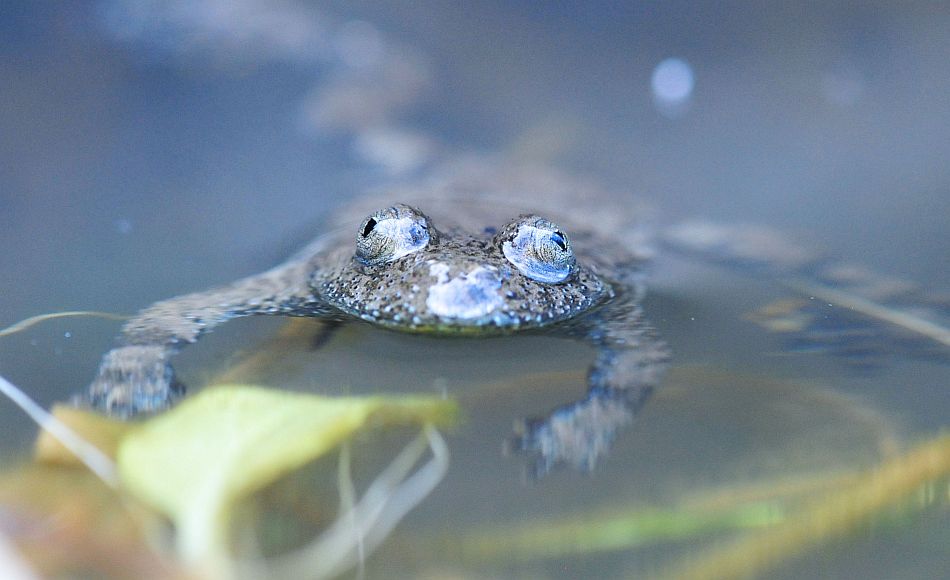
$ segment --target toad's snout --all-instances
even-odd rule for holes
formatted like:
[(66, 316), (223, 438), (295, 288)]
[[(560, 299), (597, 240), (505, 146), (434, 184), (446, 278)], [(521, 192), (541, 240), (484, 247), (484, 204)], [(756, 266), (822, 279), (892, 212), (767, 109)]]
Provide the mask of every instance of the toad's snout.
[(485, 317), (504, 305), (502, 293), (502, 280), (496, 268), (490, 266), (476, 265), (454, 271), (446, 263), (434, 262), (429, 265), (429, 275), (437, 279), (429, 288), (426, 306), (431, 314), (448, 319), (461, 320), (472, 320)]

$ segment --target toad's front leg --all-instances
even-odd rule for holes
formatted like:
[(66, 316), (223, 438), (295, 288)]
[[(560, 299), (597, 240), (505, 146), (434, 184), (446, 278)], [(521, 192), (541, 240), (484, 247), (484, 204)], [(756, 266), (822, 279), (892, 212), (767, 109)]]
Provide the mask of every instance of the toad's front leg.
[(590, 471), (609, 450), (619, 430), (632, 422), (633, 418), (650, 397), (666, 369), (669, 353), (665, 343), (656, 338), (653, 330), (643, 321), (641, 309), (632, 296), (619, 296), (615, 301), (575, 323), (571, 328), (571, 335), (592, 344), (597, 350), (596, 360), (588, 372), (588, 390), (584, 398), (556, 409), (544, 418), (525, 420), (514, 440), (516, 448), (537, 454), (533, 469), (535, 478), (542, 476), (556, 466), (564, 464), (582, 471)]
[(308, 285), (310, 269), (306, 260), (296, 260), (255, 276), (246, 278), (224, 287), (182, 296), (159, 302), (145, 309), (124, 325), (118, 346), (104, 356), (95, 379), (85, 391), (76, 397), (75, 402), (121, 417), (157, 412), (170, 406), (184, 394), (184, 387), (176, 378), (169, 359), (182, 347), (198, 340), (201, 335), (214, 327), (235, 317), (264, 314), (325, 317), (329, 311), (325, 305), (314, 298)]

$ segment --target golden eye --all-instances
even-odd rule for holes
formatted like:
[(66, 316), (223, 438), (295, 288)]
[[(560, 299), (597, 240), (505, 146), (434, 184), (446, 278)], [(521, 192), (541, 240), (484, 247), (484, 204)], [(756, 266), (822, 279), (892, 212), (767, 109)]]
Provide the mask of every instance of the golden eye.
[(562, 282), (568, 279), (574, 271), (576, 261), (568, 238), (555, 223), (537, 216), (524, 216), (506, 226), (500, 235), (502, 240), (501, 249), (507, 259), (524, 275), (539, 282), (552, 283)]
[(424, 248), (430, 241), (428, 220), (426, 216), (412, 207), (400, 204), (379, 211), (366, 218), (360, 228), (357, 238), (356, 257), (366, 265), (375, 265), (387, 263)]

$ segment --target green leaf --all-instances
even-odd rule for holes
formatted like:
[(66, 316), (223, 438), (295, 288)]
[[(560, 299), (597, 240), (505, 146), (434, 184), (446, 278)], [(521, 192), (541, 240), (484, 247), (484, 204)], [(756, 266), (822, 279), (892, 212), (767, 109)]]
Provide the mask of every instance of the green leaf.
[(455, 419), (457, 408), (453, 402), (434, 397), (409, 396), (391, 397), (327, 397), (246, 386), (223, 386), (203, 391), (169, 412), (143, 424), (123, 439), (118, 450), (118, 466), (121, 483), (131, 494), (169, 516), (176, 525), (179, 555), (187, 562), (220, 572), (227, 559), (228, 522), (234, 502), (293, 470), (329, 452), (370, 424), (447, 424)]
[(465, 531), (457, 535), (447, 531), (436, 537), (423, 537), (421, 543), (437, 546), (436, 551), (444, 557), (479, 564), (554, 558), (636, 548), (642, 546), (686, 539), (718, 532), (770, 526), (785, 520), (784, 509), (776, 502), (754, 502), (725, 509), (705, 510), (667, 509), (633, 509), (617, 506), (608, 512), (586, 514), (564, 518), (546, 518)]

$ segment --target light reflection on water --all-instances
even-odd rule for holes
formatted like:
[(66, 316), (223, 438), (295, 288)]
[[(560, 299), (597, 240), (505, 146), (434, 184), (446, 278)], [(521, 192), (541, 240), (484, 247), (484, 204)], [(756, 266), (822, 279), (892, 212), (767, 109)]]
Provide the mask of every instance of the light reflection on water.
[(692, 69), (687, 62), (678, 58), (667, 58), (662, 61), (654, 68), (651, 80), (651, 86), (655, 102), (659, 111), (667, 116), (674, 117), (685, 113), (688, 102), (694, 90), (694, 75)]
[[(695, 215), (780, 227), (857, 262), (937, 289), (950, 287), (950, 257), (945, 248), (950, 204), (945, 127), (950, 123), (948, 45), (940, 34), (950, 17), (911, 7), (870, 5), (839, 13), (832, 4), (810, 15), (736, 8), (737, 20), (673, 3), (654, 14), (560, 11), (541, 18), (523, 8), (478, 4), (464, 20), (446, 8), (316, 7), (290, 2), (273, 11), (261, 2), (106, 3), (78, 18), (65, 7), (23, 17), (3, 16), (0, 101), (0, 227), (3, 323), (62, 308), (130, 312), (160, 298), (234, 279), (277, 262), (312, 223), (369, 185), (411, 179), (459, 149), (505, 150), (527, 134), (512, 154), (580, 169), (620, 191), (638, 191), (672, 216)], [(563, 472), (534, 486), (522, 486), (520, 460), (499, 452), (515, 418), (541, 414), (580, 395), (590, 352), (574, 343), (537, 337), (480, 342), (444, 341), (347, 328), (326, 347), (272, 370), (269, 381), (299, 388), (331, 384), (369, 393), (382, 383), (398, 391), (446, 391), (461, 398), (470, 418), (451, 439), (455, 461), (449, 480), (408, 521), (400, 541), (422, 531), (585, 510), (595, 506), (656, 504), (705, 488), (840, 467), (866, 468), (891, 449), (947, 426), (946, 365), (897, 358), (865, 374), (821, 354), (788, 354), (779, 340), (742, 317), (788, 292), (768, 282), (661, 257), (654, 272), (647, 314), (673, 348), (677, 367), (636, 425), (622, 436), (611, 459), (592, 477)], [(112, 322), (56, 321), (0, 343), (0, 372), (50, 405), (88, 381), (115, 331)], [(854, 548), (862, 561), (852, 564), (869, 577), (886, 577), (940, 561), (925, 547), (896, 558), (882, 543), (947, 533), (945, 512)], [(195, 385), (275, 330), (276, 321), (240, 321), (183, 355), (180, 372)], [(525, 574), (560, 577), (640, 570), (640, 551), (524, 566)], [(4, 456), (26, 453), (33, 429), (18, 412), (0, 404)], [(847, 547), (806, 571), (841, 569)], [(670, 554), (644, 550), (658, 562)]]

